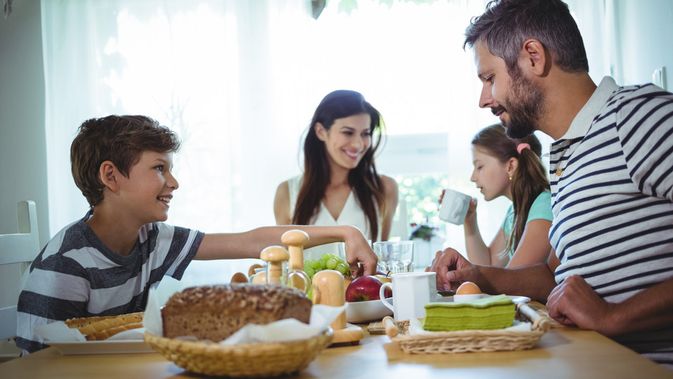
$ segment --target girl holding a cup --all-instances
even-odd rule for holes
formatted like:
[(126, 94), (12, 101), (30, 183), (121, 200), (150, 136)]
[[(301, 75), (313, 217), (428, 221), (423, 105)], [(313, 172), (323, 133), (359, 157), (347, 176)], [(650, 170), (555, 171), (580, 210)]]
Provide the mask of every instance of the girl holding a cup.
[(464, 228), (468, 260), (476, 264), (513, 268), (525, 266), (546, 261), (551, 249), (548, 236), (552, 218), (551, 201), (546, 171), (540, 159), (541, 151), (541, 143), (533, 134), (521, 139), (510, 139), (505, 133), (505, 129), (499, 124), (486, 127), (478, 132), (472, 140), (473, 168), (471, 179), (477, 186), (487, 202), (503, 195), (513, 202), (508, 209), (501, 227), (490, 244), (486, 245), (478, 228), (476, 212), (477, 199), (471, 199), (465, 219)]

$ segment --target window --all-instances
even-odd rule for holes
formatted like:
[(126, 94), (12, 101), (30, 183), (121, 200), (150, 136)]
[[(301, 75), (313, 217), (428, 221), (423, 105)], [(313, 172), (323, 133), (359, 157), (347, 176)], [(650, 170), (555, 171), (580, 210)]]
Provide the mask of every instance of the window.
[[(146, 114), (177, 131), (184, 143), (176, 158), (176, 173), (181, 185), (172, 202), (169, 222), (210, 232), (243, 230), (274, 223), (272, 204), (276, 185), (301, 171), (300, 139), (320, 98), (336, 88), (358, 89), (383, 115), (387, 127), (388, 141), (377, 161), (379, 171), (397, 179), (407, 204), (410, 221), (437, 223), (435, 201), (442, 187), (450, 187), (481, 198), (469, 180), (471, 165), (468, 143), (477, 129), (497, 121), (490, 113), (477, 107), (480, 84), (475, 75), (472, 53), (462, 48), (464, 30), (470, 18), (483, 12), (485, 2), (464, 0), (410, 1), (357, 0), (348, 3), (358, 5), (344, 10), (342, 1), (329, 1), (318, 20), (312, 19), (308, 1), (197, 1), (159, 0), (102, 2), (93, 0), (73, 2), (44, 2), (42, 11), (47, 95), (47, 137), (49, 141), (50, 230), (52, 234), (85, 213), (87, 205), (71, 179), (67, 150), (79, 124), (87, 118), (115, 114)], [(501, 200), (479, 205), (480, 228), (487, 241), (498, 230), (507, 202)], [(443, 225), (450, 245), (462, 248), (462, 228)]]

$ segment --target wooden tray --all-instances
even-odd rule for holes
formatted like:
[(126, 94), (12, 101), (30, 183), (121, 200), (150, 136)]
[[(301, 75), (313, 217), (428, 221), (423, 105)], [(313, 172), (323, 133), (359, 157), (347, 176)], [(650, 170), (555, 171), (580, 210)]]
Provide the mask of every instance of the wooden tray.
[(408, 335), (409, 322), (394, 323), (388, 316), (384, 320), (384, 325), (388, 336), (399, 345), (400, 349), (406, 353), (415, 354), (433, 354), (475, 352), (521, 350), (532, 348), (549, 328), (551, 324), (549, 319), (539, 314), (527, 304), (517, 304), (517, 318), (532, 322), (531, 331), (515, 331), (503, 329), (491, 330), (472, 330), (445, 332), (436, 332), (419, 335)]

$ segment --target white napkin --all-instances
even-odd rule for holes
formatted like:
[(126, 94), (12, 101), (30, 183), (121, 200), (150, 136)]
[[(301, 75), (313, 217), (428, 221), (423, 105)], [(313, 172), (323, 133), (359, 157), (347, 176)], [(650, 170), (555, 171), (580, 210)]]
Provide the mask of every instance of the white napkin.
[(175, 292), (178, 292), (189, 286), (173, 278), (165, 276), (158, 285), (150, 289), (147, 306), (144, 313), (143, 324), (145, 330), (155, 335), (161, 336), (163, 333), (163, 329), (161, 313), (161, 308)]
[(70, 328), (62, 321), (58, 321), (50, 323), (36, 326), (34, 332), (38, 339), (44, 341), (48, 344), (50, 341), (55, 342), (86, 342), (86, 337), (75, 328)]
[[(47, 343), (52, 342), (85, 342), (87, 341), (84, 335), (76, 328), (70, 328), (62, 321), (58, 321), (47, 324), (36, 326), (35, 331), (36, 336)], [(143, 340), (144, 328), (137, 328), (118, 333), (106, 339), (105, 341), (116, 340)]]
[(277, 321), (266, 325), (248, 324), (226, 339), (220, 342), (221, 345), (230, 345), (246, 343), (265, 342), (276, 342), (298, 340), (310, 338), (319, 334), (323, 331), (344, 311), (345, 307), (334, 307), (322, 305), (314, 305), (312, 309), (310, 321), (308, 325), (295, 319), (286, 319)]

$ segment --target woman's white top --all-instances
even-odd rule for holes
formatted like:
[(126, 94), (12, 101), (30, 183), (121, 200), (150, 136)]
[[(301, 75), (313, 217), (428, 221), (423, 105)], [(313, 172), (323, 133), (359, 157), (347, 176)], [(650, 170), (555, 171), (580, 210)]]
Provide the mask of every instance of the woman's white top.
[[(320, 204), (320, 208), (309, 222), (308, 225), (325, 226), (350, 225), (357, 227), (362, 232), (366, 239), (370, 240), (370, 233), (369, 224), (365, 214), (352, 190), (350, 191), (345, 204), (339, 216), (335, 219), (326, 207), (322, 201)], [(301, 184), (302, 176), (297, 176), (288, 180), (289, 198), (290, 211), (293, 215)], [(377, 217), (379, 221), (379, 228), (377, 240), (380, 240), (381, 230), (381, 223), (377, 208)], [(335, 250), (332, 246), (331, 250)], [(323, 246), (330, 246), (330, 244)]]

